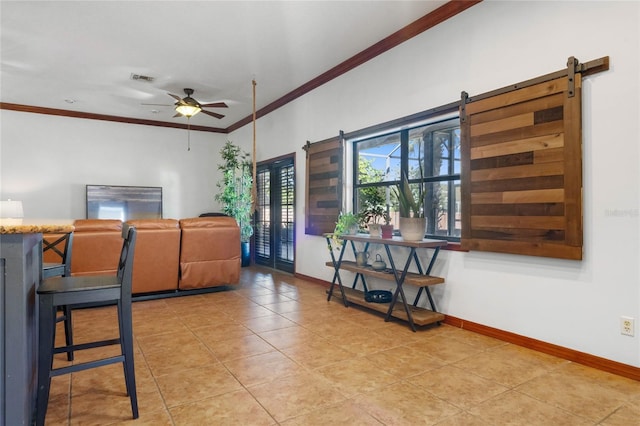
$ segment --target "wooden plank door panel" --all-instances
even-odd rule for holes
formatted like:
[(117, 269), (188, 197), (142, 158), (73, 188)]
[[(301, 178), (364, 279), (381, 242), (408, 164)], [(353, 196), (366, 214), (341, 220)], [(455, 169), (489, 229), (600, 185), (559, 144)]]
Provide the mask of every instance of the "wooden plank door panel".
[(309, 235), (321, 235), (325, 233), (333, 232), (342, 204), (343, 145), (341, 136), (332, 139), (307, 145), (305, 148), (307, 152), (306, 177), (305, 231)]
[(470, 100), (461, 108), (462, 126), (462, 173), (463, 197), (462, 220), (463, 225), (461, 242), (464, 249), (490, 251), (572, 259), (582, 259), (582, 198), (581, 109), (581, 75), (576, 73), (572, 95), (567, 75), (476, 101)]

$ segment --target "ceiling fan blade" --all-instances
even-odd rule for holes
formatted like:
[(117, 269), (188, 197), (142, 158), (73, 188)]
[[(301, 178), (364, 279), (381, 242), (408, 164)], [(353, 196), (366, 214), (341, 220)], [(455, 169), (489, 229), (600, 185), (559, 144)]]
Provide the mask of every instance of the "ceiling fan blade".
[(181, 99), (179, 96), (169, 93), (167, 93), (168, 95), (172, 97), (178, 101), (182, 101), (182, 97)]
[(228, 106), (223, 102), (218, 102), (214, 103), (202, 104), (201, 107), (207, 107), (224, 108), (228, 108)]
[(224, 115), (204, 110), (200, 111), (203, 113), (219, 119), (223, 118), (224, 116)]
[(184, 116), (180, 113), (176, 113), (172, 118), (180, 117)]

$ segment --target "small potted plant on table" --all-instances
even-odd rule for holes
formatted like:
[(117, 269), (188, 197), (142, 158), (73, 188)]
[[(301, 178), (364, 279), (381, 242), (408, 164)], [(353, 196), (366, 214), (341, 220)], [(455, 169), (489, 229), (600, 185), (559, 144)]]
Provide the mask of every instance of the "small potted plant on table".
[(393, 236), (393, 229), (394, 229), (392, 224), (390, 224), (390, 217), (388, 213), (386, 213), (385, 220), (385, 224), (381, 224), (381, 238), (392, 238)]
[(359, 218), (355, 214), (351, 213), (342, 213), (342, 211), (339, 215), (334, 232), (334, 233), (339, 235), (344, 234), (354, 234), (358, 231)]
[(336, 248), (341, 246), (340, 235), (352, 235), (357, 233), (358, 228), (359, 220), (358, 216), (352, 213), (343, 213), (341, 212), (338, 217), (338, 221), (336, 223), (333, 234), (331, 236)]
[[(392, 234), (393, 227), (389, 225), (390, 217), (386, 207), (380, 204), (374, 204), (366, 203), (360, 213), (360, 218), (361, 224), (369, 229), (369, 233), (371, 237), (383, 237), (382, 232), (384, 226), (387, 226), (387, 232), (385, 232), (386, 238), (390, 238), (391, 236), (388, 231), (389, 226)], [(379, 222), (384, 219), (385, 224), (383, 225)]]

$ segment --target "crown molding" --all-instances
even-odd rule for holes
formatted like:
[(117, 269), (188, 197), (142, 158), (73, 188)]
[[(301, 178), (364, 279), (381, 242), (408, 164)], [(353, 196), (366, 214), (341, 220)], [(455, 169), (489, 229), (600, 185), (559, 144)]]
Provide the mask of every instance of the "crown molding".
[(91, 113), (51, 108), (36, 106), (0, 102), (0, 109), (40, 114), (62, 116), (66, 117), (99, 120), (123, 123), (164, 127), (182, 129), (189, 129), (193, 131), (200, 131), (218, 133), (227, 133), (225, 129), (205, 126), (191, 125), (184, 124), (142, 119)]

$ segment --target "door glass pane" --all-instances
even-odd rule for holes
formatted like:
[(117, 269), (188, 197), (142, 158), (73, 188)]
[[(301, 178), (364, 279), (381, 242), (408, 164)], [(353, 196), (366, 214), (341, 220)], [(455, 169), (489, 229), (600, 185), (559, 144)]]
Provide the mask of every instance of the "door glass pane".
[(255, 247), (257, 257), (270, 257), (270, 198), (270, 174), (268, 169), (266, 170), (261, 170), (257, 172), (258, 203), (258, 208), (256, 224)]
[(294, 185), (293, 166), (285, 166), (279, 169), (280, 203), (280, 233), (278, 241), (277, 254), (278, 260), (283, 261), (293, 262), (294, 258), (294, 190), (293, 192)]

